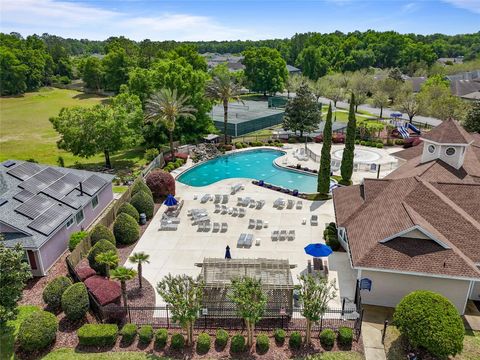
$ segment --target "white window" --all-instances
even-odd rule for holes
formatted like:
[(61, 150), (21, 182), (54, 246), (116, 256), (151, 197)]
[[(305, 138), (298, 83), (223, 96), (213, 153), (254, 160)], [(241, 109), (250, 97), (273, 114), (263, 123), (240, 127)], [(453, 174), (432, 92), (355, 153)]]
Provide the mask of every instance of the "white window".
[(84, 219), (84, 214), (83, 209), (79, 211), (76, 215), (76, 217), (75, 215), (77, 225), (79, 225)]
[(456, 150), (456, 149), (452, 147), (448, 147), (445, 152), (447, 156), (453, 156), (455, 154)]
[(74, 222), (74, 218), (72, 216), (67, 222), (66, 227), (67, 229), (71, 227), (72, 226)]
[(432, 154), (434, 153), (436, 148), (435, 147), (434, 145), (429, 145), (428, 148), (428, 152)]
[(95, 209), (98, 205), (99, 201), (98, 200), (98, 196), (96, 195), (92, 198), (91, 205), (92, 203), (92, 208)]

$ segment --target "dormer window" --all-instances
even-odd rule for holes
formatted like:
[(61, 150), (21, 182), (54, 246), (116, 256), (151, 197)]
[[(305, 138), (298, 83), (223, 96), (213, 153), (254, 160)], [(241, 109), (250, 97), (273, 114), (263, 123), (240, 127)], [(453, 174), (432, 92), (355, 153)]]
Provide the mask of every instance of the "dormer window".
[(448, 147), (445, 152), (447, 156), (452, 156), (456, 153), (456, 149), (452, 147)]
[(428, 148), (428, 152), (432, 154), (434, 153), (436, 149), (435, 145), (429, 145)]

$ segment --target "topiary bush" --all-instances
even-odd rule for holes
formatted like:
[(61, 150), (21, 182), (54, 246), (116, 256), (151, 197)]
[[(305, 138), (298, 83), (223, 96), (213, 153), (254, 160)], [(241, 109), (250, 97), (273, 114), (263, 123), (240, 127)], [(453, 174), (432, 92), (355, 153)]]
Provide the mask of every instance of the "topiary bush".
[(105, 226), (101, 224), (97, 224), (92, 230), (90, 233), (90, 237), (91, 245), (93, 246), (98, 242), (101, 240), (106, 240), (110, 242), (114, 245), (116, 245), (116, 241), (114, 236), (111, 230)]
[(150, 188), (141, 180), (139, 179), (135, 181), (132, 186), (131, 195), (132, 197), (139, 192), (144, 191), (142, 192), (146, 192), (151, 197), (153, 196), (151, 191)]
[(79, 341), (79, 345), (101, 347), (108, 346), (112, 346), (115, 344), (118, 334), (118, 326), (115, 324), (85, 324), (77, 330), (77, 334)]
[(215, 344), (218, 348), (223, 349), (224, 349), (227, 344), (229, 337), (228, 333), (223, 329), (219, 329), (216, 331), (216, 335)]
[(275, 328), (274, 335), (275, 340), (278, 344), (282, 344), (285, 342), (286, 334), (286, 333), (284, 329), (277, 328), (276, 330)]
[(256, 343), (257, 351), (262, 354), (268, 352), (269, 348), (269, 337), (265, 334), (259, 334), (256, 339)]
[(150, 344), (154, 335), (153, 328), (153, 327), (149, 325), (145, 325), (141, 327), (138, 332), (139, 340), (140, 343), (146, 345)]
[(197, 352), (201, 354), (203, 354), (207, 353), (210, 349), (211, 343), (211, 339), (209, 334), (207, 333), (200, 333), (197, 339)]
[(77, 231), (79, 232), (74, 232), (70, 234), (68, 247), (69, 249), (69, 251), (73, 251), (80, 242), (88, 236), (88, 232), (84, 231)]
[(154, 160), (155, 158), (155, 157), (159, 155), (159, 150), (155, 148), (150, 148), (145, 151), (144, 156), (145, 159), (150, 162)]
[(164, 348), (168, 340), (168, 333), (166, 329), (160, 329), (156, 332), (155, 337), (155, 346), (159, 347), (157, 348)]
[(67, 318), (72, 321), (76, 321), (81, 319), (85, 316), (88, 311), (89, 307), (89, 299), (87, 290), (84, 283), (80, 282), (72, 285), (67, 288), (64, 292), (61, 299), (61, 305), (64, 312)]
[(239, 334), (235, 335), (234, 335), (231, 340), (231, 346), (230, 348), (232, 353), (239, 353), (244, 351), (245, 349), (245, 339), (243, 335)]
[(295, 350), (300, 348), (302, 344), (302, 337), (300, 333), (296, 331), (290, 334), (289, 343), (290, 348)]
[(319, 336), (320, 342), (323, 347), (328, 350), (329, 350), (334, 346), (335, 338), (335, 332), (331, 329), (325, 329), (323, 330), (322, 330)]
[(463, 348), (464, 332), (464, 328), (462, 320), (455, 306), (445, 297), (441, 295), (430, 291), (422, 290), (417, 290), (405, 296), (396, 307), (394, 315), (394, 323), (402, 334), (410, 343), (414, 347), (423, 347), (433, 355), (440, 358), (445, 358), (449, 356), (453, 356), (461, 352)]
[(95, 259), (98, 254), (103, 253), (108, 251), (112, 251), (117, 252), (116, 246), (111, 243), (110, 241), (106, 240), (100, 240), (91, 248), (87, 256), (88, 262), (89, 262), (89, 266), (100, 274), (106, 276), (106, 269), (105, 265), (97, 263)]
[(171, 339), (171, 347), (175, 350), (181, 350), (184, 348), (185, 344), (185, 339), (183, 335), (179, 333), (177, 333), (173, 335)]
[(126, 323), (122, 328), (120, 332), (120, 333), (122, 337), (122, 341), (125, 345), (129, 345), (132, 344), (137, 334), (137, 326), (134, 324)]
[(126, 213), (122, 213), (118, 215), (114, 223), (113, 230), (115, 237), (120, 244), (128, 245), (133, 243), (138, 240), (140, 235), (138, 222), (133, 217)]
[(139, 212), (135, 209), (137, 208), (133, 207), (130, 203), (125, 203), (121, 205), (117, 212), (117, 218), (121, 213), (125, 213), (129, 215), (134, 218), (137, 223), (139, 222)]
[(147, 186), (149, 187), (153, 195), (154, 199), (157, 199), (165, 197), (169, 194), (175, 195), (175, 181), (172, 175), (167, 172), (160, 170), (154, 170), (147, 176), (146, 181)]
[(139, 213), (140, 214), (144, 212), (147, 218), (148, 219), (149, 219), (153, 216), (154, 208), (154, 203), (152, 197), (151, 197), (146, 193), (142, 191), (140, 191), (133, 196), (130, 202), (136, 209)]
[(19, 328), (17, 339), (20, 346), (23, 350), (28, 352), (41, 350), (44, 349), (54, 342), (58, 328), (58, 320), (52, 313), (40, 310), (33, 313), (23, 320)]
[(72, 283), (70, 279), (64, 276), (60, 276), (50, 281), (44, 289), (42, 294), (43, 300), (51, 309), (58, 310), (61, 306), (61, 302), (62, 296), (64, 292)]
[(345, 327), (341, 327), (338, 331), (338, 335), (337, 340), (338, 344), (345, 347), (351, 347), (353, 340), (353, 331), (351, 328)]

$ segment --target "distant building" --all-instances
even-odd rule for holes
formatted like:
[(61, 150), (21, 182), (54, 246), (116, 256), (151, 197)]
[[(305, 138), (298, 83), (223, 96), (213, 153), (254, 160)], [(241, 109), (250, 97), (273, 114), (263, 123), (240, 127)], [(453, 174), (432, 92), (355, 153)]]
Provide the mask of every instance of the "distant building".
[(109, 204), (113, 201), (112, 182), (114, 176), (106, 174), (73, 169), (41, 165), (29, 162), (14, 160), (7, 160), (0, 165), (0, 233), (4, 236), (2, 241), (8, 248), (20, 243), (26, 251), (26, 258), (34, 276), (44, 276), (61, 255), (67, 250), (70, 233), (87, 229)]
[(460, 57), (453, 57), (439, 58), (438, 57), (437, 62), (440, 63), (444, 65), (457, 64), (462, 64), (463, 62), (463, 56), (458, 56)]

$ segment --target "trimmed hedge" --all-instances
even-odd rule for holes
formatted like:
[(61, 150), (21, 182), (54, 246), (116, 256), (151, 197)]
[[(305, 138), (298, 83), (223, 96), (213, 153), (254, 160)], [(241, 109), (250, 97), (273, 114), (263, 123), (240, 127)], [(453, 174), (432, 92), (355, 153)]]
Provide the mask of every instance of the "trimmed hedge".
[(239, 334), (233, 336), (231, 342), (231, 346), (230, 348), (232, 353), (239, 353), (244, 351), (245, 349), (245, 339), (243, 335)]
[(113, 230), (115, 237), (120, 244), (128, 245), (133, 243), (138, 240), (140, 235), (138, 222), (133, 217), (126, 213), (122, 213), (118, 215), (114, 223)]
[(137, 334), (137, 325), (128, 323), (123, 326), (123, 327), (120, 332), (120, 333), (122, 337), (122, 342), (127, 345), (132, 344)]
[(54, 342), (58, 328), (58, 320), (52, 313), (40, 310), (33, 313), (26, 318), (21, 324), (18, 331), (17, 340), (21, 348), (27, 352), (41, 350), (47, 347)]
[(133, 217), (138, 224), (139, 220), (139, 212), (135, 209), (137, 208), (133, 207), (130, 203), (123, 203), (118, 210), (116, 215), (119, 216), (119, 214), (124, 213), (125, 213)]
[(277, 328), (276, 330), (275, 328), (274, 336), (275, 340), (278, 344), (282, 344), (285, 342), (286, 334), (285, 330), (283, 329)]
[(81, 319), (85, 316), (88, 311), (89, 307), (89, 299), (87, 290), (84, 283), (80, 282), (72, 285), (67, 288), (64, 292), (62, 296), (61, 303), (62, 308), (67, 318), (72, 321), (76, 321)]
[(300, 348), (302, 344), (302, 337), (300, 333), (296, 331), (290, 334), (289, 343), (290, 348), (293, 349), (300, 349)]
[(345, 327), (341, 327), (338, 331), (338, 335), (337, 340), (339, 344), (345, 347), (350, 346), (352, 345), (353, 339), (353, 331), (351, 328)]
[(450, 300), (439, 294), (430, 291), (422, 290), (417, 290), (405, 296), (396, 307), (394, 315), (394, 322), (401, 333), (410, 343), (415, 348), (420, 346), (424, 348), (436, 357), (443, 358), (460, 353), (463, 348), (464, 332), (465, 332), (462, 320), (457, 310)]
[(68, 247), (69, 249), (69, 251), (73, 251), (80, 242), (88, 236), (88, 232), (84, 231), (77, 231), (79, 232), (74, 232), (70, 234)]
[(326, 349), (330, 350), (333, 346), (335, 341), (335, 332), (331, 329), (326, 329), (322, 330), (319, 336), (321, 345)]
[(197, 352), (201, 354), (203, 354), (207, 353), (210, 349), (211, 343), (211, 339), (209, 334), (207, 333), (200, 333), (197, 339)]
[(139, 338), (139, 342), (145, 345), (149, 345), (152, 340), (154, 335), (153, 328), (152, 326), (148, 325), (144, 325), (139, 329), (138, 334)]
[(111, 230), (107, 227), (101, 224), (97, 224), (91, 231), (90, 233), (90, 237), (91, 245), (93, 246), (98, 242), (101, 240), (106, 240), (113, 244), (114, 245), (116, 245), (116, 241), (114, 236)]
[(118, 326), (115, 324), (85, 324), (77, 330), (77, 334), (79, 341), (79, 345), (101, 347), (108, 346), (112, 346), (115, 344), (118, 334)]
[(98, 273), (105, 276), (106, 274), (106, 269), (105, 265), (97, 263), (95, 259), (98, 254), (103, 253), (108, 251), (112, 251), (117, 252), (116, 246), (109, 241), (104, 239), (97, 242), (90, 250), (87, 256), (88, 262), (89, 262), (89, 266), (93, 269)]
[(130, 201), (131, 205), (135, 207), (139, 214), (144, 213), (149, 220), (153, 215), (154, 209), (154, 205), (153, 198), (146, 193), (147, 192), (140, 191), (133, 196)]
[(175, 333), (177, 334), (172, 335), (171, 340), (171, 347), (175, 350), (181, 350), (184, 348), (185, 344), (185, 339), (183, 335), (179, 333)]
[(259, 334), (256, 339), (256, 343), (257, 351), (262, 354), (268, 352), (269, 348), (269, 342), (270, 344), (269, 337), (265, 334)]
[(72, 283), (70, 279), (65, 276), (60, 276), (55, 278), (48, 283), (44, 289), (42, 294), (43, 300), (50, 308), (56, 310), (61, 307), (61, 302), (62, 296), (64, 292)]
[(155, 346), (162, 348), (167, 344), (168, 338), (168, 331), (165, 329), (159, 329), (155, 334)]
[(152, 193), (149, 187), (141, 180), (136, 180), (132, 186), (131, 196), (133, 197), (136, 194), (143, 191), (144, 192), (145, 192), (151, 197), (153, 197)]
[(229, 336), (229, 334), (223, 329), (218, 329), (216, 332), (216, 334), (215, 345), (221, 349), (224, 349), (228, 342)]

